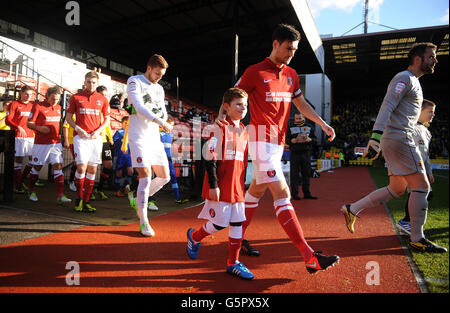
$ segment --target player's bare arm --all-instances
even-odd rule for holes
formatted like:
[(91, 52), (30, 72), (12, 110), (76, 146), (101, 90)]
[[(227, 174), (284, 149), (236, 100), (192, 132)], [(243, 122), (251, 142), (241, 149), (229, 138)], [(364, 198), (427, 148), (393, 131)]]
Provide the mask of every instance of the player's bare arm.
[(27, 127), (30, 129), (37, 131), (41, 133), (46, 134), (50, 132), (49, 128), (45, 126), (36, 126), (34, 122), (28, 121), (27, 123)]
[(86, 138), (89, 136), (87, 132), (78, 126), (73, 119), (73, 114), (68, 112), (67, 111), (66, 118), (66, 122), (79, 134), (81, 138)]
[(334, 129), (325, 122), (314, 110), (305, 100), (303, 95), (300, 95), (300, 96), (293, 99), (293, 103), (298, 110), (308, 119), (314, 122), (320, 126), (325, 133), (329, 136), (328, 140), (333, 141), (335, 137), (335, 133)]

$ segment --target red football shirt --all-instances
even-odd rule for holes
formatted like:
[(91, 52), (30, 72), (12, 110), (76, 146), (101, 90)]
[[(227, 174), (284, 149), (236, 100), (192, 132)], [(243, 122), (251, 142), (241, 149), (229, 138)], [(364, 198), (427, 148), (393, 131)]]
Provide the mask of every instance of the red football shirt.
[[(239, 127), (235, 127), (233, 123), (229, 119), (230, 125), (225, 125), (221, 127), (217, 126), (214, 130), (213, 135), (208, 143), (207, 159), (210, 158), (217, 161), (217, 172), (218, 186), (220, 190), (220, 196), (219, 201), (231, 203), (241, 202), (245, 202), (245, 167), (247, 166), (248, 154), (248, 134), (244, 126), (241, 122)], [(206, 172), (203, 186), (202, 197), (209, 200), (209, 185), (208, 176)]]
[[(103, 121), (103, 117), (110, 116), (110, 109), (108, 101), (103, 95), (97, 92), (90, 94), (84, 90), (72, 96), (69, 101), (69, 107), (66, 112), (76, 115), (76, 125), (83, 129), (88, 133), (92, 133), (99, 128)], [(75, 131), (74, 134), (75, 137)]]
[(42, 102), (34, 105), (28, 121), (34, 122), (36, 126), (45, 126), (49, 128), (50, 132), (45, 134), (38, 131), (35, 132), (35, 137), (34, 144), (51, 144), (60, 143), (60, 133), (59, 135), (61, 116), (61, 108), (59, 104), (52, 106), (46, 101)]
[(34, 132), (30, 129), (27, 126), (28, 119), (31, 112), (33, 106), (33, 102), (24, 103), (20, 100), (12, 102), (9, 109), (9, 112), (6, 118), (6, 124), (16, 130), (16, 137), (23, 137), (18, 130), (17, 127), (20, 126), (25, 130), (26, 134), (25, 138), (34, 138)]
[(249, 97), (250, 125), (249, 134), (251, 141), (265, 141), (280, 145), (285, 144), (285, 138), (289, 116), (291, 101), (292, 99), (301, 95), (300, 84), (297, 72), (293, 69), (286, 65), (278, 66), (273, 63), (268, 57), (261, 62), (248, 67), (240, 79), (235, 86), (244, 90), (248, 93)]

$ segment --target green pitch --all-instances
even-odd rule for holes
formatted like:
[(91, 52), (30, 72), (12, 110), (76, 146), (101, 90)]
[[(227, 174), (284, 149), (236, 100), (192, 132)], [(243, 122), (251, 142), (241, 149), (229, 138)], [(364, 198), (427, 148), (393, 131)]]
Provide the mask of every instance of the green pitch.
[[(432, 184), (433, 194), (433, 198), (429, 204), (429, 209), (427, 219), (425, 226), (425, 236), (430, 240), (449, 249), (449, 171), (445, 170), (434, 170), (435, 183)], [(449, 293), (449, 256), (448, 252), (443, 254), (419, 253), (411, 250), (414, 261), (422, 272), (431, 293)], [(391, 213), (396, 222), (404, 216), (404, 210), (406, 199), (406, 191), (405, 194), (398, 198), (388, 202), (388, 206)], [(389, 184), (386, 168), (376, 168), (370, 167), (369, 170), (372, 177), (378, 188)], [(402, 242), (407, 245), (409, 238), (406, 236), (402, 236)]]

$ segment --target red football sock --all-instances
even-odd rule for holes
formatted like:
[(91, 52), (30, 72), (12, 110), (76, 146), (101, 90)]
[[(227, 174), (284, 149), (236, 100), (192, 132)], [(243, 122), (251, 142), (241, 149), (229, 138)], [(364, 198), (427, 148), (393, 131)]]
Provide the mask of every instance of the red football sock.
[(39, 177), (39, 174), (37, 173), (33, 173), (33, 170), (30, 175), (29, 184), (29, 192), (33, 192), (35, 188), (35, 184)]
[(54, 181), (56, 185), (57, 193), (57, 197), (62, 197), (60, 196), (64, 195), (64, 173), (63, 175), (62, 171), (55, 171), (54, 174)]
[(84, 188), (83, 203), (85, 203), (89, 202), (90, 196), (92, 192), (95, 182), (95, 180), (88, 179), (86, 176), (84, 183)]
[[(75, 175), (75, 183), (77, 190), (77, 194), (78, 198), (83, 199), (83, 193), (85, 181), (85, 175), (83, 174), (80, 175), (78, 172)], [(77, 177), (80, 176), (82, 177)]]
[(21, 167), (17, 166), (14, 166), (14, 184), (15, 188), (19, 188), (21, 184), (21, 176), (22, 174)]
[(32, 169), (32, 165), (29, 163), (27, 163), (21, 174), (20, 183), (21, 184), (23, 183), (30, 173), (31, 169)]
[(237, 239), (229, 237), (229, 241), (228, 245), (229, 249), (229, 257), (227, 261), (227, 265), (229, 266), (235, 264), (238, 259), (239, 253), (241, 249), (242, 239), (243, 238)]
[(209, 235), (211, 234), (209, 233), (205, 230), (207, 222), (201, 227), (197, 230), (192, 233), (192, 238), (195, 242), (199, 242), (204, 238)]
[(302, 229), (290, 201), (284, 201), (288, 203), (284, 203), (276, 206), (275, 211), (277, 215), (278, 220), (280, 224), (293, 243), (297, 248), (302, 255), (305, 262), (309, 261), (312, 256), (314, 251), (307, 243), (304, 237)]

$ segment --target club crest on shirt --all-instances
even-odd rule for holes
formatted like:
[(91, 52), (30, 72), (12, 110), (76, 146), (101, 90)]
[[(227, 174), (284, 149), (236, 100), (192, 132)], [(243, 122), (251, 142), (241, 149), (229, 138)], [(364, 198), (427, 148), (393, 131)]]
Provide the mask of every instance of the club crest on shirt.
[(136, 163), (142, 163), (142, 158), (141, 157), (137, 157), (136, 161), (138, 162)]
[(212, 207), (209, 211), (210, 216), (213, 218), (214, 218), (216, 214), (215, 213), (214, 209)]
[(423, 162), (421, 159), (418, 163), (419, 167), (423, 169), (424, 167)]
[(287, 79), (288, 85), (293, 85), (293, 81), (292, 77), (288, 77)]
[(35, 156), (33, 159), (34, 162), (37, 162), (38, 160), (37, 156), (36, 158)]
[(101, 100), (97, 100), (96, 103), (96, 105), (101, 106), (102, 105), (102, 101)]
[(273, 169), (267, 171), (267, 175), (272, 178), (275, 177), (276, 173), (277, 172)]

